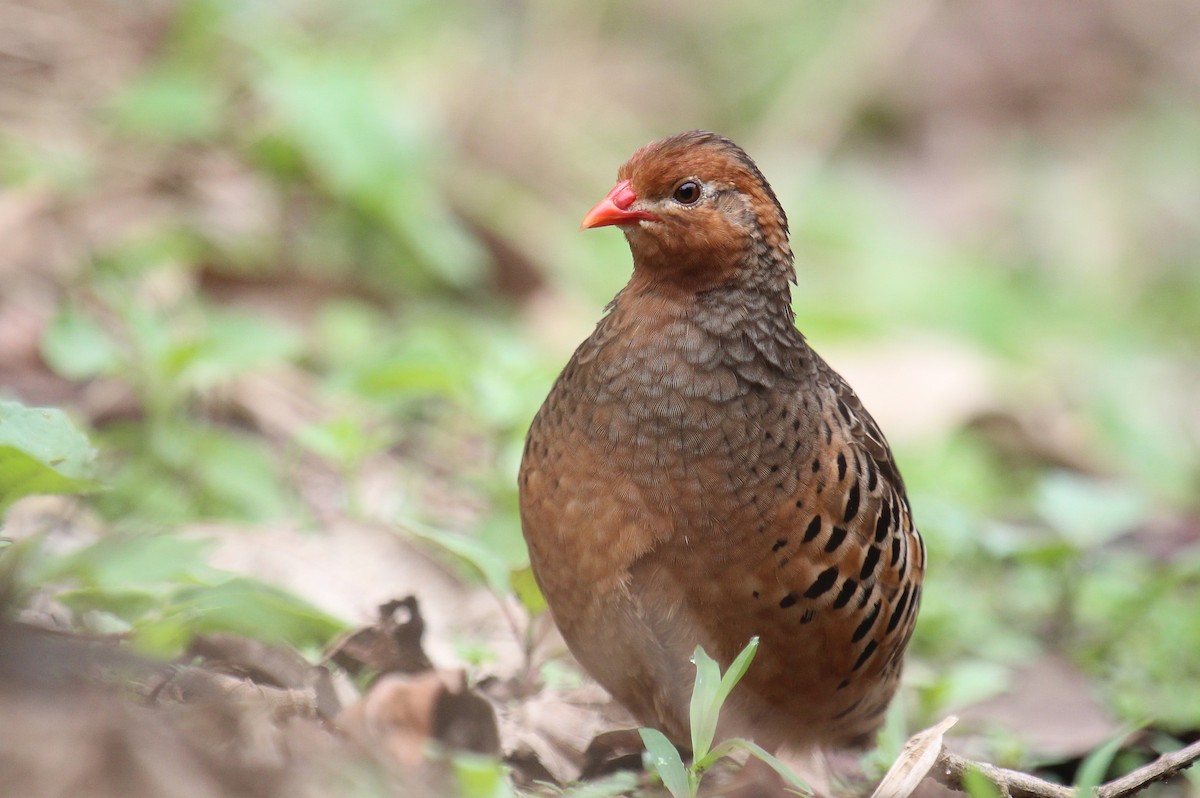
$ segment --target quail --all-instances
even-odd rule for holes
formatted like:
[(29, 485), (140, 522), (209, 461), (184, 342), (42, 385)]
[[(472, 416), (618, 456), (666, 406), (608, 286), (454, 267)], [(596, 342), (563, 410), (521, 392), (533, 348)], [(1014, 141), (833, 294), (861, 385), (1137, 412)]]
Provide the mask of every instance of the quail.
[(795, 325), (789, 285), (796, 281), (785, 210), (753, 160), (731, 140), (707, 131), (691, 131), (647, 144), (619, 168), (616, 187), (584, 217), (584, 229), (615, 225), (625, 233), (633, 257), (632, 277), (564, 368), (530, 427), (518, 479), (522, 525), (533, 569), (557, 625), (577, 661), (642, 723), (659, 729), (679, 745), (688, 745), (693, 648), (699, 644), (725, 668), (755, 635), (760, 641), (757, 657), (723, 708), (719, 737), (743, 735), (770, 749), (811, 750), (863, 745), (873, 737), (898, 686), (904, 652), (916, 621), (926, 557), (889, 444), (852, 389), (810, 346)]

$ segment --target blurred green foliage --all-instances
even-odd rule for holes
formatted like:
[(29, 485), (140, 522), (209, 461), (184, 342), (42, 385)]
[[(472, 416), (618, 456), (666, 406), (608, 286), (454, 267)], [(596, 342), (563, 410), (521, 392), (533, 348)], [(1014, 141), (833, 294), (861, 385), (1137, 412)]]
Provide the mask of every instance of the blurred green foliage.
[(88, 440), (69, 420), (60, 409), (28, 408), (16, 402), (0, 401), (0, 520), (14, 501), (31, 495), (84, 493), (94, 489), (95, 451)]
[(167, 533), (109, 537), (64, 556), (45, 557), (24, 576), (34, 584), (58, 584), (70, 586), (58, 592), (57, 598), (98, 632), (129, 633), (134, 645), (148, 653), (166, 657), (177, 655), (197, 633), (230, 632), (275, 642), (287, 642), (309, 652), (317, 652), (346, 627), (340, 622), (290, 594), (256, 580), (236, 576), (213, 569), (204, 562), (207, 543)]
[[(69, 380), (114, 380), (133, 395), (139, 412), (95, 429), (107, 488), (94, 502), (115, 526), (144, 533), (202, 518), (307, 520), (308, 508), (288, 470), (301, 455), (318, 457), (345, 479), (348, 510), (362, 512), (357, 477), (373, 456), (395, 451), (451, 469), (453, 482), (489, 508), (467, 529), (454, 529), (418, 500), (397, 520), (410, 534), (467, 563), (473, 577), (540, 610), (520, 535), (514, 479), (523, 433), (569, 349), (526, 317), (532, 306), (497, 290), (497, 260), (479, 230), (524, 242), (559, 305), (594, 318), (627, 275), (628, 256), (619, 235), (574, 236), (580, 214), (603, 192), (622, 157), (646, 140), (700, 123), (739, 139), (761, 163), (789, 212), (798, 267), (797, 318), (815, 346), (874, 343), (919, 332), (966, 343), (995, 374), (997, 407), (1064, 409), (1089, 443), (1097, 478), (1030, 461), (1013, 466), (978, 432), (956, 428), (896, 445), (931, 558), (911, 667), (913, 726), (1005, 688), (1011, 667), (1048, 651), (1064, 654), (1090, 677), (1117, 716), (1178, 731), (1200, 728), (1200, 660), (1200, 552), (1194, 544), (1162, 553), (1129, 534), (1167, 516), (1195, 516), (1200, 459), (1194, 414), (1200, 379), (1200, 228), (1193, 209), (1200, 190), (1200, 111), (1165, 80), (1071, 138), (1020, 124), (967, 147), (992, 204), (983, 221), (945, 232), (920, 213), (901, 178), (920, 128), (941, 123), (886, 101), (887, 74), (868, 73), (887, 39), (888, 4), (740, 4), (736, 7), (610, 2), (575, 11), (542, 1), (522, 5), (188, 0), (172, 5), (152, 58), (94, 112), (97, 145), (59, 153), (34, 140), (3, 140), (0, 168), (9, 184), (48, 184), (65, 203), (102, 180), (114, 147), (183, 166), (218, 152), (269, 199), (255, 225), (222, 226), (177, 208), (128, 235), (90, 247), (41, 343), (45, 362)], [(181, 539), (134, 536), (99, 543), (37, 573), (72, 581), (69, 605), (135, 628), (149, 647), (170, 648), (186, 628), (231, 623), (220, 602), (252, 594), (258, 611), (239, 620), (311, 646), (336, 624), (284, 596), (206, 572), (201, 549)], [(286, 367), (312, 375), (318, 400), (340, 412), (283, 440), (268, 439), (218, 401), (236, 380)], [(282, 284), (315, 280), (326, 289), (308, 324), (224, 306), (204, 285), (222, 277)]]

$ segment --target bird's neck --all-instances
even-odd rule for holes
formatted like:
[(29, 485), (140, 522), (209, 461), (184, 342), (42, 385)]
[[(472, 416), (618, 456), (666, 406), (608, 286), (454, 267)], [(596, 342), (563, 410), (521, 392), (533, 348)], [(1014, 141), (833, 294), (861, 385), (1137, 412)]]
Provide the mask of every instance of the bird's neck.
[(653, 279), (637, 272), (612, 304), (611, 329), (638, 336), (651, 348), (667, 352), (700, 339), (710, 341), (722, 355), (712, 366), (723, 364), (737, 372), (754, 376), (754, 382), (773, 382), (776, 376), (803, 371), (810, 352), (802, 334), (795, 327), (788, 277), (790, 262), (787, 269), (757, 269), (736, 279), (698, 291), (688, 289), (671, 280)]
[(627, 310), (655, 316), (672, 316), (691, 319), (715, 335), (739, 334), (742, 329), (776, 330), (780, 327), (794, 328), (794, 315), (791, 304), (790, 283), (795, 280), (790, 250), (768, 249), (763, 248), (729, 264), (707, 264), (705, 268), (687, 272), (669, 271), (639, 262), (635, 253), (635, 267), (631, 280), (618, 296), (614, 304)]

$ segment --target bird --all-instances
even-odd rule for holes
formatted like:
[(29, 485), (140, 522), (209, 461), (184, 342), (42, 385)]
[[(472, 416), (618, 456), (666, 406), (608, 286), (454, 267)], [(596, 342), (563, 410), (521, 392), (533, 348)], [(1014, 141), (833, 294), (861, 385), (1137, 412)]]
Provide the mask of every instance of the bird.
[(534, 575), (564, 640), (579, 664), (642, 724), (658, 729), (681, 748), (690, 745), (689, 706), (695, 671), (690, 659), (698, 644), (725, 669), (753, 637), (759, 640), (756, 657), (722, 709), (718, 737), (745, 736), (768, 749), (799, 752), (863, 747), (871, 742), (898, 687), (905, 649), (915, 626), (927, 558), (889, 442), (850, 386), (814, 351), (796, 325), (790, 292), (796, 276), (785, 210), (755, 162), (729, 138), (695, 129), (642, 146), (618, 169), (616, 186), (583, 218), (582, 229), (618, 226), (632, 251), (632, 276), (556, 379), (527, 434), (518, 479), (520, 517)]

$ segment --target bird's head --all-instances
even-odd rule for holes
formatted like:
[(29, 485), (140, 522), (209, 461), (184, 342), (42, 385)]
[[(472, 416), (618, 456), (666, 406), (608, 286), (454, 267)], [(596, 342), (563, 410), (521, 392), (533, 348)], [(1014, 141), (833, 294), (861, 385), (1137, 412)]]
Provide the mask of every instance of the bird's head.
[(619, 170), (617, 186), (583, 218), (582, 228), (619, 225), (629, 241), (637, 276), (658, 283), (667, 283), (689, 291), (700, 291), (770, 270), (792, 276), (787, 220), (780, 203), (761, 172), (747, 154), (732, 141), (710, 132), (695, 130), (650, 143), (638, 150)]

